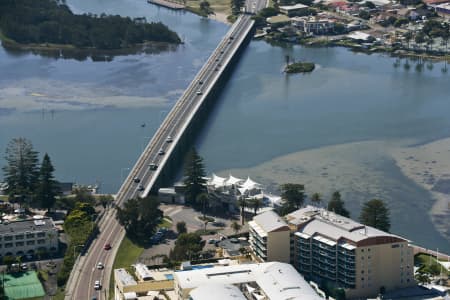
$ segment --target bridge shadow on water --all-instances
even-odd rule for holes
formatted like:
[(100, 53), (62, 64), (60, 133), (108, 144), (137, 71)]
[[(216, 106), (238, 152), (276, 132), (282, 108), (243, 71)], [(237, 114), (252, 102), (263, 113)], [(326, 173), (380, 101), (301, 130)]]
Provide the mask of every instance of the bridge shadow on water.
[(254, 27), (249, 33), (235, 54), (226, 66), (217, 82), (206, 97), (204, 101), (194, 117), (192, 121), (186, 129), (175, 148), (174, 148), (170, 158), (166, 163), (150, 193), (156, 195), (159, 188), (173, 185), (174, 181), (181, 178), (186, 155), (202, 134), (205, 126), (212, 115), (218, 103), (217, 102), (223, 90), (239, 62), (240, 57), (253, 37), (254, 31)]

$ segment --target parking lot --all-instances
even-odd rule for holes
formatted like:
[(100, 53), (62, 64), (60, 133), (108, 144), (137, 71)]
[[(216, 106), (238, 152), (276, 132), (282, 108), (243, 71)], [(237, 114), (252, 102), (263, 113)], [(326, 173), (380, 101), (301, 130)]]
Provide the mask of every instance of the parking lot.
[[(172, 226), (161, 241), (161, 242), (149, 248), (144, 250), (139, 259), (140, 262), (149, 265), (155, 265), (162, 264), (163, 260), (162, 255), (169, 255), (170, 251), (174, 246), (177, 235), (176, 232), (176, 222), (185, 221), (188, 232), (194, 232), (198, 230), (204, 229), (204, 222), (199, 219), (202, 214), (189, 207), (178, 205), (166, 205), (164, 204), (159, 207), (164, 212), (164, 216), (169, 217), (172, 221)], [(206, 235), (201, 237), (206, 241), (204, 250), (214, 250), (216, 245), (207, 243), (209, 239), (214, 239), (218, 240), (223, 235), (227, 236), (234, 233), (230, 227), (232, 220), (227, 219), (220, 217), (212, 216), (215, 220), (215, 222), (207, 224), (207, 230), (218, 230), (218, 234)]]

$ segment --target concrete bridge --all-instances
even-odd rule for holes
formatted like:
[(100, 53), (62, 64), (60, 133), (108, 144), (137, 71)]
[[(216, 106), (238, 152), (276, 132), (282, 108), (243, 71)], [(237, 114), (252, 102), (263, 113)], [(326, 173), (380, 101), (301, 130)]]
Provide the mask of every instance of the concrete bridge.
[[(183, 146), (189, 143), (190, 134), (199, 118), (202, 110), (209, 105), (213, 105), (213, 95), (231, 67), (239, 52), (252, 35), (254, 22), (248, 13), (240, 16), (230, 29), (167, 116), (137, 161), (116, 195), (115, 204), (121, 206), (129, 199), (139, 197), (145, 197), (162, 182), (169, 177), (174, 168), (178, 168), (181, 155), (184, 151)], [(114, 260), (119, 246), (126, 232), (115, 219), (115, 209), (109, 209), (99, 223), (100, 234), (92, 243), (85, 255), (78, 257), (66, 287), (66, 294), (65, 299), (108, 299), (109, 295), (110, 277)], [(265, 6), (265, 0), (247, 0), (246, 7), (247, 12), (254, 12)], [(94, 290), (94, 283), (98, 279), (102, 285), (102, 290)], [(97, 262), (102, 262), (106, 268), (100, 269), (96, 268)], [(112, 248), (108, 251), (104, 249), (104, 244), (110, 244)]]

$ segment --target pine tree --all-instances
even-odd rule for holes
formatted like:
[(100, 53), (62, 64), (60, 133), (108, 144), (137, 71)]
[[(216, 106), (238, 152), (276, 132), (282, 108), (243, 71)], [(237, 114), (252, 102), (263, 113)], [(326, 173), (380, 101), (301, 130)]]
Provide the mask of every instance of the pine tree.
[(390, 213), (388, 209), (383, 201), (378, 199), (372, 199), (364, 204), (360, 216), (360, 220), (363, 224), (374, 227), (383, 231), (389, 232), (390, 226), (390, 219), (389, 217)]
[(185, 195), (187, 204), (195, 204), (198, 196), (202, 193), (206, 191), (206, 181), (205, 177), (206, 175), (203, 163), (203, 159), (199, 156), (194, 147), (190, 152), (187, 157), (184, 173)]
[(59, 187), (58, 183), (54, 178), (53, 174), (54, 168), (49, 157), (47, 153), (44, 156), (41, 167), (39, 173), (37, 190), (36, 191), (36, 200), (40, 203), (42, 207), (47, 209), (49, 211), (53, 206), (56, 200), (56, 197), (59, 193)]
[(339, 192), (337, 191), (333, 193), (332, 198), (328, 204), (328, 210), (345, 217), (350, 217), (350, 215), (349, 211), (345, 208), (344, 203)]
[(10, 198), (18, 197), (20, 203), (23, 203), (27, 197), (31, 196), (35, 190), (39, 172), (37, 167), (38, 161), (38, 153), (34, 150), (31, 142), (24, 138), (16, 138), (11, 140), (7, 146), (5, 153), (5, 159), (7, 163), (2, 169), (4, 173), (4, 177), (8, 185), (7, 192)]

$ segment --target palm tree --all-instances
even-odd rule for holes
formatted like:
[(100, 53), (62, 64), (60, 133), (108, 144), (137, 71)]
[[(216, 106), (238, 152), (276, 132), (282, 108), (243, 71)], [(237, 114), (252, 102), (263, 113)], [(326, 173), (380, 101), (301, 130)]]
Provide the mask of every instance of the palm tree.
[(258, 209), (262, 207), (263, 203), (262, 199), (258, 198), (253, 198), (249, 200), (249, 207), (253, 208), (254, 212), (254, 216), (255, 214), (256, 216)]
[(209, 195), (206, 193), (202, 193), (198, 195), (196, 201), (197, 199), (197, 202), (201, 203), (202, 207), (203, 219), (207, 218), (206, 217), (206, 207), (209, 202)]
[(311, 197), (311, 202), (316, 206), (320, 206), (320, 205), (322, 201), (321, 197), (319, 193), (314, 193)]
[(238, 206), (240, 207), (241, 215), (241, 223), (243, 226), (245, 222), (245, 218), (244, 211), (245, 209), (248, 205), (248, 199), (245, 198), (245, 196), (241, 196), (241, 197), (238, 201)]
[(231, 225), (231, 229), (236, 233), (234, 234), (238, 234), (242, 227), (238, 222), (234, 221), (233, 221)]

